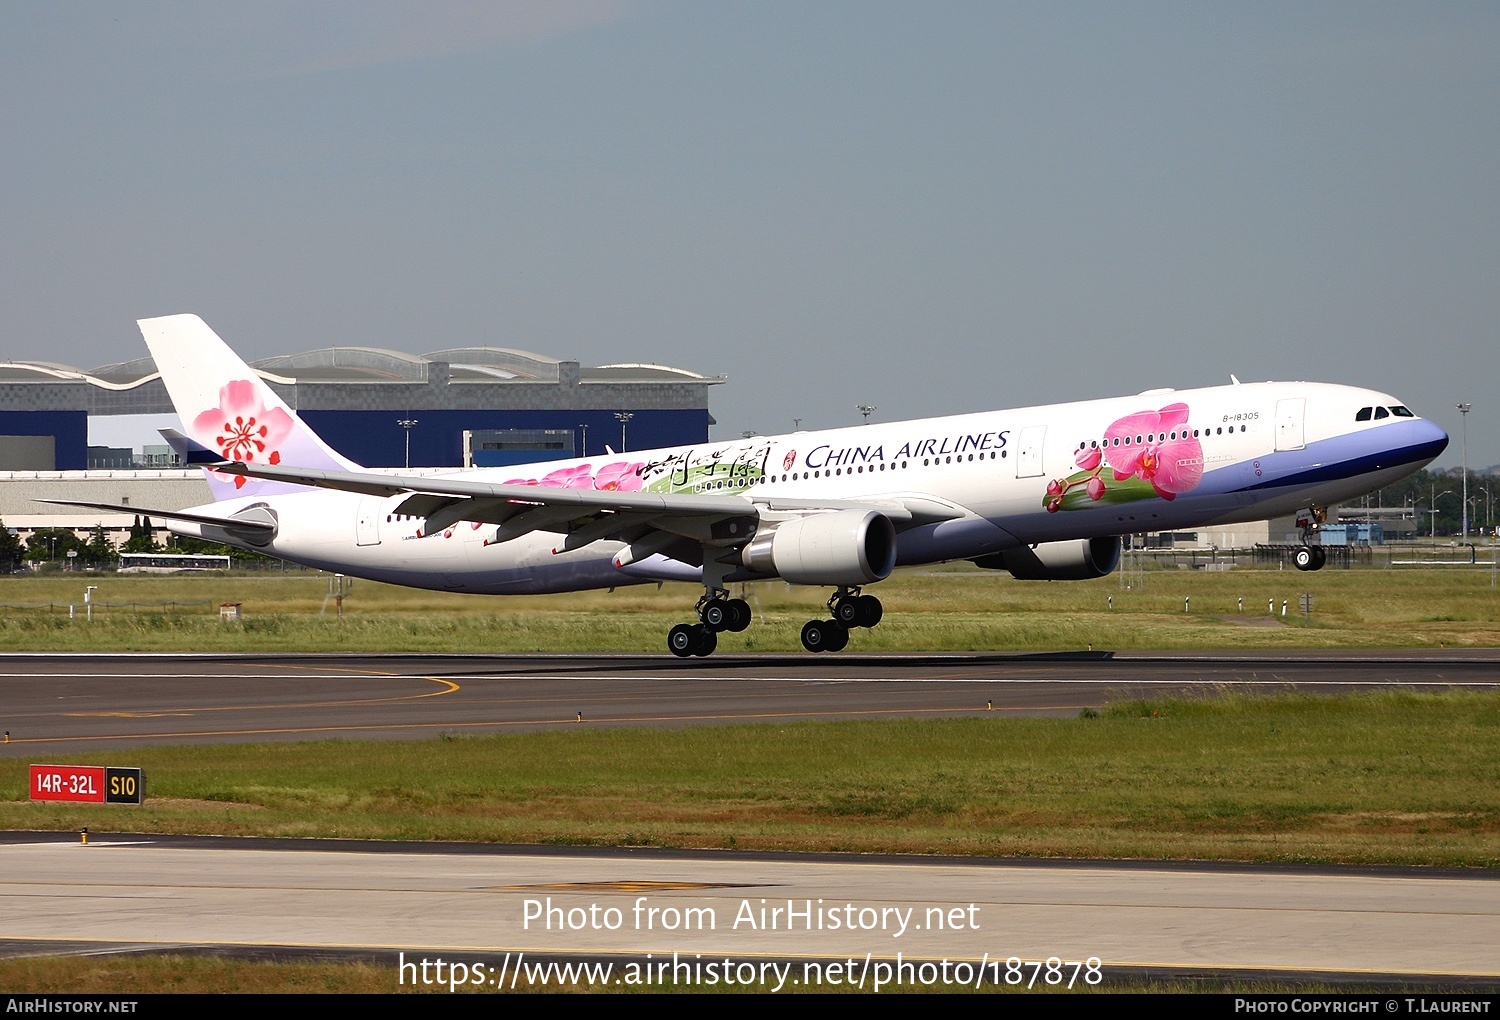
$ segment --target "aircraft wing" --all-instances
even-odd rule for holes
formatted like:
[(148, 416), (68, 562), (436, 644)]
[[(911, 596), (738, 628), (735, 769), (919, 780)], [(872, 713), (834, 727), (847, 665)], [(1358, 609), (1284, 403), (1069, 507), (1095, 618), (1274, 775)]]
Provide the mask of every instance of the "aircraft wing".
[(754, 513), (753, 504), (739, 496), (651, 493), (500, 484), (452, 476), (415, 476), (370, 472), (347, 472), (290, 468), (230, 461), (208, 466), (220, 472), (281, 481), (294, 484), (385, 496), (407, 493), (595, 510), (608, 510), (699, 515), (743, 514)]
[(754, 494), (652, 493), (492, 483), (456, 475), (422, 476), (366, 471), (336, 471), (228, 461), (169, 429), (162, 432), (187, 460), (220, 472), (377, 496), (407, 495), (393, 512), (424, 518), (424, 533), (431, 535), (463, 520), (500, 525), (495, 541), (505, 541), (536, 530), (570, 534), (569, 547), (604, 538), (637, 537), (659, 530), (716, 544), (737, 545), (750, 537), (754, 522), (767, 513), (793, 514), (842, 509), (874, 510), (887, 516), (898, 529), (966, 516), (962, 509), (925, 497), (847, 500), (795, 498)]
[[(502, 525), (499, 542), (535, 530), (571, 532), (576, 524), (598, 522), (589, 532), (599, 538), (612, 537), (611, 520), (622, 529), (646, 526), (684, 533), (666, 522), (696, 518), (704, 526), (735, 518), (759, 519), (765, 512), (808, 512), (845, 509), (875, 510), (887, 516), (900, 529), (965, 516), (961, 509), (927, 498), (816, 500), (769, 496), (633, 492), (501, 484), (453, 476), (416, 476), (375, 472), (347, 472), (222, 461), (211, 466), (217, 471), (378, 496), (409, 495), (394, 512), (426, 518), (425, 530), (429, 535), (464, 520)], [(748, 539), (748, 531), (731, 527), (727, 535)], [(703, 530), (693, 526), (689, 534)]]

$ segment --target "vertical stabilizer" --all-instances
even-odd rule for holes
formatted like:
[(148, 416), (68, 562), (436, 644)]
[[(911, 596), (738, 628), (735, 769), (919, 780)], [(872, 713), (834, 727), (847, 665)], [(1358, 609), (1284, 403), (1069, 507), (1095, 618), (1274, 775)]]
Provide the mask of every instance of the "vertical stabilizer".
[[(325, 444), (225, 342), (197, 315), (183, 314), (139, 320), (138, 324), (187, 436), (227, 459), (253, 463), (338, 470), (359, 468)], [(206, 472), (215, 500), (299, 490), (289, 484)]]

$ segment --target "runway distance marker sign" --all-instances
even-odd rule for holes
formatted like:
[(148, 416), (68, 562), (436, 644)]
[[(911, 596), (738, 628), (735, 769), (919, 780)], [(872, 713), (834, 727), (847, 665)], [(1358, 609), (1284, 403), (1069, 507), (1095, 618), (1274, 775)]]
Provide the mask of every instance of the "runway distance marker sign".
[(145, 781), (143, 770), (136, 768), (32, 764), (30, 768), (30, 799), (34, 801), (56, 801), (95, 803), (142, 804), (144, 799)]

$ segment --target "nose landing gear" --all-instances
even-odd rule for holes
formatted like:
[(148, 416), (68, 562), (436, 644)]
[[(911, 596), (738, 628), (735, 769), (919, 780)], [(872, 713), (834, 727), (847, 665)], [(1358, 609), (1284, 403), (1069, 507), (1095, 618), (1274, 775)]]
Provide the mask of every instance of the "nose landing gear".
[(1321, 569), (1326, 563), (1326, 550), (1320, 545), (1305, 545), (1298, 548), (1293, 555), (1294, 566), (1300, 571), (1313, 571)]
[(1295, 516), (1297, 526), (1300, 528), (1303, 545), (1293, 553), (1293, 564), (1299, 571), (1317, 571), (1325, 565), (1327, 556), (1326, 551), (1321, 545), (1312, 544), (1312, 540), (1327, 520), (1327, 508), (1314, 506), (1298, 511)]

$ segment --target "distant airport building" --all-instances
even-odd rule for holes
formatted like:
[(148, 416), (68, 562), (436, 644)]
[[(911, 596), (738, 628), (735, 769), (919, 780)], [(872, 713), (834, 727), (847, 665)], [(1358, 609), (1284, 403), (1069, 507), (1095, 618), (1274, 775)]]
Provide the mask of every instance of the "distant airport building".
[[(518, 350), (484, 347), (457, 348), (419, 356), (365, 347), (339, 347), (259, 360), (250, 366), (336, 450), (366, 467), (498, 465), (604, 454), (607, 446), (617, 452), (705, 442), (714, 421), (708, 410), (708, 389), (726, 380), (676, 368), (646, 364), (618, 364), (592, 367)], [(147, 358), (85, 371), (41, 361), (0, 361), (0, 472), (171, 467), (171, 451), (155, 447), (125, 464), (123, 450), (88, 445), (89, 418), (170, 413), (174, 411), (152, 360)]]

